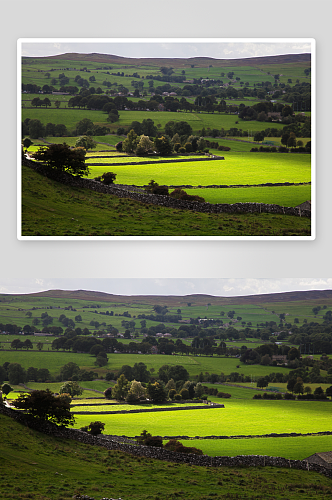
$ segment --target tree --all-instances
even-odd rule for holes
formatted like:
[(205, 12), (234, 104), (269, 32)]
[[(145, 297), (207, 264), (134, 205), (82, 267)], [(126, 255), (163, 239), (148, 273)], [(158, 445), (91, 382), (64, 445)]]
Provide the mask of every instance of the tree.
[(262, 388), (266, 387), (268, 386), (268, 382), (265, 377), (259, 377), (257, 381), (257, 387)]
[(85, 154), (86, 152), (84, 148), (76, 148), (72, 149), (65, 143), (61, 144), (52, 144), (49, 146), (43, 146), (36, 152), (32, 156), (38, 161), (45, 163), (50, 168), (60, 172), (66, 172), (72, 175), (80, 177), (89, 174), (89, 169), (87, 165), (85, 165)]
[(25, 370), (20, 364), (16, 363), (10, 363), (8, 367), (8, 380), (10, 384), (17, 385), (26, 381), (26, 372)]
[(119, 378), (118, 377), (117, 382), (113, 388), (112, 393), (114, 398), (118, 400), (123, 400), (125, 399), (130, 388), (130, 383), (122, 373)]
[(17, 350), (18, 348), (22, 348), (23, 346), (23, 342), (19, 339), (14, 339), (11, 343), (11, 348)]
[(56, 396), (48, 389), (44, 390), (37, 390), (33, 391), (29, 394), (21, 394), (15, 401), (14, 407), (23, 410), (36, 420), (47, 421), (64, 426), (73, 425), (75, 421), (74, 417), (70, 412), (70, 401), (65, 397), (61, 396)]
[(133, 402), (138, 401), (142, 398), (145, 398), (146, 394), (146, 390), (139, 381), (133, 380), (131, 384), (130, 388), (126, 397), (126, 401), (129, 402)]
[(149, 397), (153, 402), (155, 404), (161, 403), (167, 399), (167, 395), (165, 390), (162, 384), (158, 382), (152, 383), (148, 382), (150, 383), (147, 386), (147, 392)]
[(162, 156), (168, 156), (172, 153), (173, 149), (172, 143), (170, 141), (167, 137), (161, 136), (163, 137), (156, 137), (154, 141), (154, 144), (157, 151)]
[(105, 423), (103, 423), (99, 421), (94, 421), (96, 422), (91, 422), (89, 425), (82, 428), (81, 429), (81, 430), (93, 435), (97, 435), (101, 434), (105, 427)]
[(99, 180), (106, 185), (110, 185), (114, 183), (117, 174), (116, 174), (112, 172), (104, 172), (100, 178), (97, 178), (97, 180)]
[(254, 141), (256, 142), (260, 142), (264, 140), (264, 133), (262, 132), (256, 132), (254, 135)]
[(94, 126), (93, 122), (90, 119), (84, 118), (76, 124), (76, 131), (77, 135), (81, 136), (82, 135), (92, 135), (92, 133)]
[(85, 136), (87, 135), (80, 137), (76, 140), (75, 145), (76, 148), (83, 148), (87, 151), (89, 150), (87, 149), (92, 149), (96, 148), (96, 142), (89, 136)]
[(44, 137), (45, 133), (45, 128), (43, 124), (37, 119), (31, 119), (28, 126), (29, 130), (29, 135), (31, 139), (37, 139), (40, 137)]
[(153, 151), (154, 147), (154, 143), (151, 141), (147, 135), (142, 135), (141, 134), (140, 139), (135, 151), (136, 155), (141, 156), (145, 155)]
[[(28, 138), (25, 138), (22, 142), (23, 145), (26, 151), (28, 150), (28, 149), (33, 143), (30, 139), (30, 138), (26, 137)], [(25, 314), (28, 315), (28, 313)]]
[(122, 146), (122, 150), (130, 154), (130, 153), (134, 153), (138, 144), (139, 140), (137, 135), (133, 129), (132, 129), (127, 133), (127, 138), (123, 141)]
[(60, 394), (64, 394), (64, 393), (68, 394), (72, 397), (78, 396), (82, 394), (84, 389), (80, 387), (76, 381), (68, 381), (61, 386), (59, 392)]
[(12, 391), (13, 391), (13, 388), (7, 383), (6, 383), (2, 385), (1, 389), (2, 393), (6, 396), (5, 397)]
[[(74, 362), (70, 362), (60, 368), (60, 374), (61, 380), (70, 380), (74, 375), (78, 375), (78, 374), (80, 370), (79, 366), (75, 363)], [(62, 341), (66, 339), (59, 338), (61, 339), (54, 339)]]

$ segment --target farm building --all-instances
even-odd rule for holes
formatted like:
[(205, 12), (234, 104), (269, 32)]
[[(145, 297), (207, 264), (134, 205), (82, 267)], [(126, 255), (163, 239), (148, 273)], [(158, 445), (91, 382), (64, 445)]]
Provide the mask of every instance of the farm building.
[(328, 452), (316, 453), (303, 460), (309, 461), (307, 462), (311, 463), (314, 463), (323, 466), (327, 468), (332, 469), (332, 451)]

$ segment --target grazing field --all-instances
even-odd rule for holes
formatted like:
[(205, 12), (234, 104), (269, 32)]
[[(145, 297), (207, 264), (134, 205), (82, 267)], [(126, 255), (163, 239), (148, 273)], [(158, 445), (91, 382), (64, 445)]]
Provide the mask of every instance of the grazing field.
[(286, 207), (295, 207), (307, 200), (311, 200), (311, 185), (303, 185), (299, 186), (284, 186), (262, 187), (240, 188), (205, 188), (193, 189), (187, 190), (188, 194), (202, 196), (205, 200), (205, 201), (213, 204), (220, 203), (232, 204), (237, 203), (253, 203), (274, 204)]
[[(311, 232), (310, 218), (269, 214), (211, 214), (197, 213), (187, 210), (170, 209), (159, 206), (145, 204), (112, 196), (95, 193), (89, 190), (68, 187), (39, 175), (26, 167), (22, 167), (23, 192), (22, 201), (22, 223), (21, 232), (22, 236), (99, 236), (103, 237), (114, 236), (240, 236), (309, 236)], [(159, 177), (154, 176), (159, 183)], [(128, 174), (127, 180), (131, 181)]]
[(184, 446), (192, 446), (201, 449), (206, 454), (210, 456), (224, 456), (253, 455), (280, 456), (292, 460), (302, 460), (318, 452), (330, 452), (332, 448), (332, 436), (304, 436), (302, 437), (272, 438), (232, 439), (217, 440), (215, 439), (204, 439), (198, 440), (194, 439), (186, 440), (180, 440)]
[[(154, 435), (169, 436), (180, 435), (192, 437), (199, 436), (216, 436), (259, 435), (271, 433), (310, 433), (330, 431), (330, 424), (331, 406), (328, 402), (248, 400), (223, 400), (218, 398), (218, 402), (223, 402), (226, 408), (214, 408), (202, 410), (186, 410), (185, 417), (182, 412), (168, 412), (103, 415), (103, 420), (106, 424), (104, 433), (132, 436), (139, 435), (142, 429), (147, 429)], [(77, 415), (75, 427), (81, 427), (91, 420), (91, 415)]]
[[(152, 178), (160, 184), (173, 185), (190, 185), (194, 186), (223, 185), (235, 185), (286, 182), (311, 182), (311, 162), (310, 155), (303, 154), (257, 153), (237, 153), (229, 154), (223, 154), (226, 160), (217, 160), (177, 163), (158, 163), (139, 165), (121, 165), (111, 166), (107, 169), (117, 173), (116, 184), (123, 184), (146, 185)], [(92, 178), (102, 174), (105, 170), (105, 166), (97, 167), (91, 166), (89, 177)], [(114, 163), (126, 162), (120, 158), (115, 158)]]
[[(159, 354), (158, 355), (144, 354), (127, 354), (107, 353), (109, 361), (107, 368), (109, 371), (118, 370), (124, 365), (128, 365), (132, 366), (136, 363), (142, 362), (147, 365), (149, 371), (152, 367), (157, 372), (161, 366), (165, 365), (174, 366), (180, 364), (189, 372), (190, 378), (194, 379), (197, 376), (202, 372), (230, 374), (232, 372), (239, 371), (245, 375), (264, 376), (268, 369), (262, 365), (241, 365), (240, 369), (235, 368), (239, 363), (239, 359), (230, 357), (188, 356), (173, 355), (171, 356)], [(98, 369), (94, 364), (96, 357), (88, 354), (58, 351), (49, 351), (45, 352), (33, 351), (26, 352), (22, 351), (10, 350), (12, 351), (0, 351), (0, 362), (1, 366), (5, 361), (20, 363), (26, 370), (30, 365), (39, 368), (48, 368), (51, 374), (54, 375), (59, 372), (60, 367), (70, 362), (75, 362), (82, 368), (99, 372)], [(288, 373), (289, 369), (280, 367), (268, 367), (269, 372)]]
[(36, 500), (71, 500), (75, 494), (86, 495), (98, 499), (102, 497), (121, 498), (128, 500), (168, 500), (172, 498), (188, 498), (195, 500), (219, 499), (240, 497), (245, 490), (246, 499), (271, 498), (306, 499), (324, 500), (332, 494), (331, 480), (317, 473), (290, 469), (277, 469), (269, 467), (248, 469), (220, 467), (221, 468), (201, 467), (134, 457), (123, 453), (52, 437), (29, 429), (0, 414), (1, 463), (0, 478), (7, 499), (29, 498)]

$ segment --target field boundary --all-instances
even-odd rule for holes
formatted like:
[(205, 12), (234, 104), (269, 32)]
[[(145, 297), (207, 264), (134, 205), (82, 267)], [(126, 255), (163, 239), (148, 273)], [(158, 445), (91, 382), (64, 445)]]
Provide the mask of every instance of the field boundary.
[(173, 411), (194, 410), (198, 409), (203, 410), (201, 409), (220, 408), (224, 408), (223, 404), (214, 403), (213, 405), (197, 406), (196, 405), (192, 406), (177, 407), (157, 408), (145, 408), (134, 410), (127, 410), (105, 411), (100, 412), (96, 411), (90, 412), (92, 411), (76, 411), (70, 412), (75, 415), (78, 414), (82, 415), (87, 414), (99, 415), (104, 414), (122, 414), (141, 413), (148, 412)]

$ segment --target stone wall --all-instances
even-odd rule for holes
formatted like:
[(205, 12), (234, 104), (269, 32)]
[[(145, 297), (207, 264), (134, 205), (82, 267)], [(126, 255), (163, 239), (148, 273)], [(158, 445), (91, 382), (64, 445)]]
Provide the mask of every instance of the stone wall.
[[(224, 408), (224, 404), (213, 404), (215, 405), (195, 406), (185, 406), (181, 407), (177, 406), (175, 407), (143, 408), (131, 410), (125, 410), (109, 411), (93, 412), (95, 414), (122, 414), (135, 413), (150, 412), (173, 411), (178, 411), (198, 409), (201, 410), (201, 409), (220, 408)], [(87, 411), (75, 411), (75, 410), (71, 413), (76, 414), (89, 414), (92, 412)]]
[(289, 215), (307, 217), (311, 218), (311, 212), (307, 210), (302, 210), (298, 208), (288, 207), (284, 207), (277, 205), (258, 203), (215, 204), (191, 201), (177, 200), (168, 196), (156, 195), (143, 192), (135, 187), (128, 186), (122, 187), (115, 185), (107, 186), (100, 182), (89, 179), (79, 178), (66, 173), (57, 172), (39, 163), (23, 158), (22, 164), (32, 168), (40, 174), (56, 181), (73, 187), (90, 189), (97, 192), (114, 195), (120, 198), (127, 198), (144, 203), (152, 204), (176, 209), (189, 210), (202, 213), (227, 213), (231, 214), (248, 213), (269, 213)]
[(306, 460), (290, 460), (280, 457), (273, 457), (256, 455), (228, 457), (228, 456), (211, 457), (206, 455), (198, 455), (177, 453), (161, 448), (129, 444), (118, 441), (111, 436), (94, 436), (79, 430), (62, 427), (57, 426), (48, 422), (41, 423), (30, 419), (19, 411), (10, 409), (0, 404), (0, 413), (8, 416), (27, 426), (45, 434), (64, 439), (72, 439), (86, 444), (93, 445), (102, 446), (110, 450), (118, 450), (136, 456), (140, 456), (152, 459), (209, 467), (261, 467), (268, 466), (299, 469), (318, 472), (332, 479), (332, 470), (317, 464), (310, 463)]

